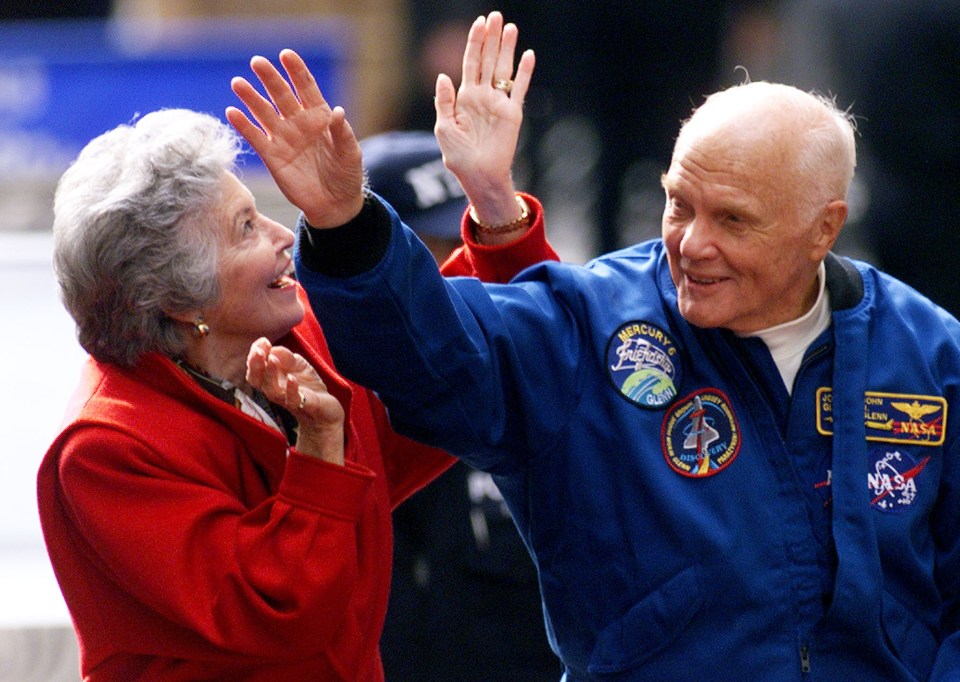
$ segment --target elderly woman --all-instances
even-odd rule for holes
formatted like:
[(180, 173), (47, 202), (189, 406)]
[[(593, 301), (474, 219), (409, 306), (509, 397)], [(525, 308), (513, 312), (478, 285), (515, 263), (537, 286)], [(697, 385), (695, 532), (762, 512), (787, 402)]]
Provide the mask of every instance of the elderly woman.
[[(65, 305), (76, 321), (81, 344), (91, 355), (62, 432), (41, 464), (38, 481), (40, 515), (49, 553), (78, 635), (83, 680), (379, 680), (383, 677), (378, 648), (390, 584), (392, 508), (449, 465), (449, 457), (394, 433), (376, 396), (336, 375), (322, 333), (291, 273), (292, 232), (258, 212), (253, 197), (235, 174), (241, 138), (213, 116), (166, 109), (110, 131), (90, 142), (59, 182), (55, 200), (55, 265)], [(463, 84), (453, 104), (462, 122), (473, 122), (488, 153), (466, 159), (454, 148), (447, 149), (464, 183), (495, 185), (487, 216), (516, 201), (507, 163), (517, 142), (523, 97), (534, 64), (524, 57), (510, 98), (495, 88), (488, 69), (484, 81)], [(305, 104), (272, 138), (315, 153), (316, 173), (324, 174), (324, 164), (358, 164), (360, 150), (339, 109), (333, 117), (304, 63), (290, 52), (283, 61), (296, 91), (266, 77), (273, 100), (291, 97)], [(478, 66), (493, 51), (512, 63), (517, 31), (495, 15), (472, 27), (464, 60)], [(467, 246), (456, 266), (461, 273), (501, 249), (529, 262), (554, 255), (542, 240), (539, 207), (534, 204), (532, 235), (501, 247)], [(525, 232), (514, 227), (491, 241), (512, 241)], [(278, 163), (276, 150), (258, 148), (269, 167)], [(262, 61), (254, 59), (254, 69), (263, 81)], [(347, 156), (330, 158), (334, 146)], [(338, 119), (333, 145), (331, 120)], [(493, 98), (500, 113), (485, 105)]]

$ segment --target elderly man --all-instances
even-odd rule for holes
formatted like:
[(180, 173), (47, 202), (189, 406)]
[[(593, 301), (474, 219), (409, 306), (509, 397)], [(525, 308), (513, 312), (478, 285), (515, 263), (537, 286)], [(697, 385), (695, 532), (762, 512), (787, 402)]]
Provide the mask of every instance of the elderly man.
[[(299, 234), (298, 273), (325, 328), (340, 370), (379, 392), (397, 427), (492, 473), (537, 564), (549, 636), (565, 667), (565, 680), (944, 680), (960, 668), (956, 631), (960, 565), (960, 436), (951, 408), (960, 402), (960, 324), (916, 292), (868, 266), (830, 253), (846, 217), (845, 194), (855, 166), (854, 131), (849, 117), (825, 100), (786, 86), (757, 82), (712, 95), (682, 128), (664, 183), (663, 238), (602, 257), (583, 267), (552, 263), (534, 266), (505, 286), (441, 277), (425, 249), (378, 198), (355, 189), (323, 204), (308, 193)], [(438, 85), (438, 137), (455, 128), (443, 79)], [(329, 215), (347, 218), (347, 224), (317, 230), (308, 220)], [(523, 229), (506, 217), (502, 231)]]

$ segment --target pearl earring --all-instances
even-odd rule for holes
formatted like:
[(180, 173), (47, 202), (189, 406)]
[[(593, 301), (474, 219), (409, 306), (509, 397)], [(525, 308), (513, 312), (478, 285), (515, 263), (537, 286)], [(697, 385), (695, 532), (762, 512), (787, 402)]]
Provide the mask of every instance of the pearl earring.
[(203, 316), (199, 316), (193, 321), (194, 333), (197, 338), (203, 338), (209, 335), (210, 331), (210, 327), (205, 322)]

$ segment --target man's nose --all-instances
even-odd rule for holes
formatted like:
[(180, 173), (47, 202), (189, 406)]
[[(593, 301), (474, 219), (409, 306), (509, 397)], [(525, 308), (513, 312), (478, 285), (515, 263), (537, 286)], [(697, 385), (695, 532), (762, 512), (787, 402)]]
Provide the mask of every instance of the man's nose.
[(683, 235), (680, 241), (680, 255), (692, 259), (700, 259), (709, 258), (717, 254), (717, 249), (715, 239), (716, 235), (714, 227), (708, 219), (697, 216), (685, 226)]

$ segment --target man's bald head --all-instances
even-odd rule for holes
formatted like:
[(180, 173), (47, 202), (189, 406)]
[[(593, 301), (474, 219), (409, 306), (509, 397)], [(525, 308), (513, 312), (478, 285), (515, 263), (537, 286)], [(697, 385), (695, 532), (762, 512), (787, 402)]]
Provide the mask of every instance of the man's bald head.
[(766, 165), (781, 178), (783, 190), (792, 189), (797, 208), (804, 212), (815, 210), (833, 200), (845, 200), (856, 164), (855, 126), (851, 116), (837, 108), (833, 100), (786, 85), (764, 82), (751, 82), (720, 91), (708, 97), (681, 128), (674, 151), (708, 139), (723, 145), (736, 145), (757, 163)]

